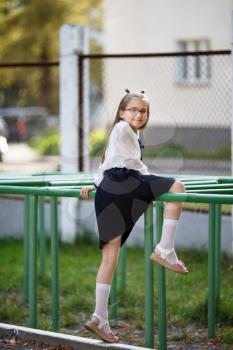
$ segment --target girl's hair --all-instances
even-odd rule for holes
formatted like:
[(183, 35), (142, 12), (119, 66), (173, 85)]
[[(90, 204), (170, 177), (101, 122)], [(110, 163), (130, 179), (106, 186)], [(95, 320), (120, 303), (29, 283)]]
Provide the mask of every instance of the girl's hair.
[[(145, 95), (144, 91), (142, 91), (138, 93), (131, 93), (127, 88), (126, 90), (124, 90), (128, 93), (124, 96), (120, 102), (119, 106), (117, 110), (115, 119), (109, 133), (108, 139), (109, 139), (111, 132), (115, 125), (116, 124), (122, 120), (122, 119), (120, 116), (120, 112), (125, 110), (127, 107), (131, 99), (135, 98), (138, 99), (145, 101), (147, 105), (147, 119), (145, 123), (140, 129), (144, 129), (146, 126), (149, 120), (149, 113), (150, 105), (148, 97)], [(108, 143), (107, 143), (104, 149), (101, 161), (101, 163), (103, 163), (105, 159), (105, 152), (107, 148)]]

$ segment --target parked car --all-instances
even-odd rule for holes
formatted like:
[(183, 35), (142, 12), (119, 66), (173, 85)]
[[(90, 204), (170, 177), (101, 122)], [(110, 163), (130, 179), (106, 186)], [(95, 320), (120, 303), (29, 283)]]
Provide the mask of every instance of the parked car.
[(19, 116), (12, 115), (10, 116), (4, 116), (4, 120), (8, 127), (9, 133), (9, 141), (24, 141), (26, 134), (25, 136), (26, 129), (25, 124), (25, 120), (23, 117)]
[(9, 141), (24, 141), (32, 137), (37, 135), (42, 132), (47, 125), (46, 119), (48, 112), (42, 107), (13, 107), (11, 108), (0, 108), (0, 112), (2, 115), (8, 127), (9, 131)]
[(8, 145), (7, 141), (8, 135), (9, 135), (7, 126), (3, 118), (0, 115), (0, 162), (2, 162), (3, 158), (3, 154), (6, 153), (7, 149), (8, 149)]

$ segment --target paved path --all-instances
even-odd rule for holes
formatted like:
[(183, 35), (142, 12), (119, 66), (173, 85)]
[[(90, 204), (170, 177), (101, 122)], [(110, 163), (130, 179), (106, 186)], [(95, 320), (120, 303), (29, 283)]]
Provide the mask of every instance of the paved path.
[(9, 145), (9, 151), (4, 156), (3, 161), (0, 165), (0, 172), (10, 172), (19, 173), (26, 174), (24, 173), (43, 172), (52, 172), (58, 170), (59, 162), (59, 156), (50, 156), (42, 157), (37, 154), (35, 150), (30, 147), (25, 143), (13, 143)]
[[(156, 158), (145, 158), (144, 161), (152, 173), (163, 174), (184, 174), (215, 175), (219, 175), (223, 176), (231, 174), (231, 165), (230, 161), (221, 160), (216, 161), (210, 160), (191, 160), (180, 157), (175, 159), (165, 158), (166, 159)], [(41, 157), (31, 148), (25, 143), (10, 143), (8, 153), (4, 156), (3, 163), (0, 163), (0, 172), (17, 172), (22, 173), (45, 172), (50, 172), (57, 171), (59, 167), (59, 156), (51, 156)], [(96, 172), (100, 161), (100, 157), (93, 157), (90, 161), (90, 171), (94, 173)]]

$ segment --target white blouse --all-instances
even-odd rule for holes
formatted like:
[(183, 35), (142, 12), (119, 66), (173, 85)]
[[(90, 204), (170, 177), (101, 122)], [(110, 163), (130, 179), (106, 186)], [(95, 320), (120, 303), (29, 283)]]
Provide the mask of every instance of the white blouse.
[(105, 152), (105, 159), (103, 163), (99, 165), (99, 166), (95, 180), (94, 185), (97, 186), (99, 185), (103, 178), (103, 174), (105, 170), (115, 167), (125, 167), (129, 169), (133, 169), (138, 170), (141, 174), (145, 175), (149, 175), (150, 173), (147, 168), (147, 167), (140, 158), (141, 158), (141, 152), (139, 143), (137, 135), (131, 127), (128, 122), (122, 120), (116, 124), (114, 126), (111, 132), (107, 148)]

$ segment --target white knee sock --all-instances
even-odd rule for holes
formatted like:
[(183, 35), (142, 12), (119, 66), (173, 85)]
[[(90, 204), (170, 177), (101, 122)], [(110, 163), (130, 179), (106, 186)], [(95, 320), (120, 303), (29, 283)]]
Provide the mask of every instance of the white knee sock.
[[(170, 250), (174, 248), (175, 233), (178, 220), (173, 219), (165, 218), (163, 222), (162, 232), (161, 239), (159, 245), (161, 248)], [(168, 261), (172, 264), (174, 264), (178, 262), (178, 259), (176, 253), (174, 252), (168, 256)]]
[[(112, 285), (100, 283), (96, 283), (96, 304), (95, 311), (93, 315), (97, 317), (98, 319), (98, 316), (103, 319), (107, 321), (108, 321), (108, 302), (111, 286)], [(103, 329), (105, 332), (109, 332), (110, 330), (108, 322), (103, 328)]]

